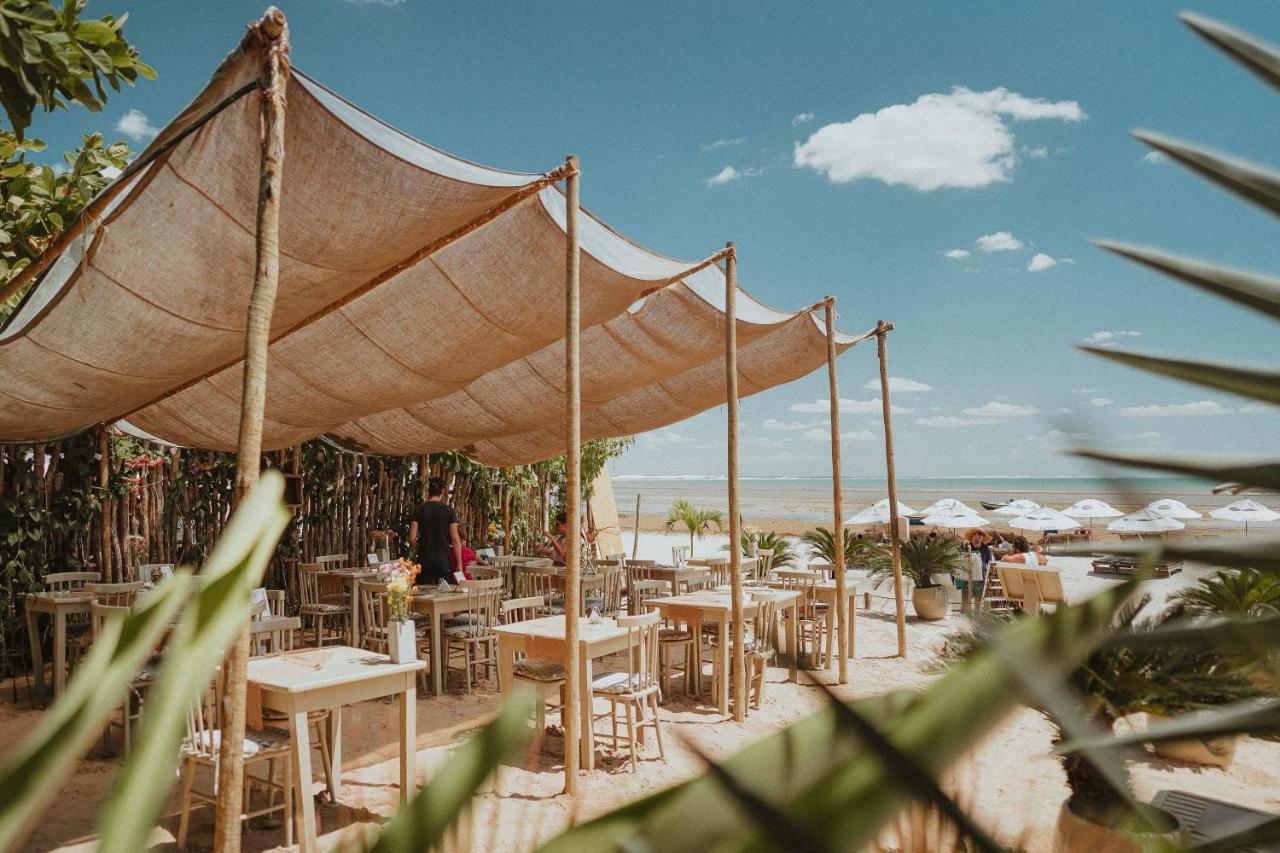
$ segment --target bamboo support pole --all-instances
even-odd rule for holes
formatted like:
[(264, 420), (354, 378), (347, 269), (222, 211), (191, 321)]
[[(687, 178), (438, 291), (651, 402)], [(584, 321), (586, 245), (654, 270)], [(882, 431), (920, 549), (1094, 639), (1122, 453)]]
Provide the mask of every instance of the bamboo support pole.
[(632, 560), (638, 559), (638, 548), (640, 536), (641, 495), (637, 492), (636, 501), (636, 507), (634, 521)]
[(739, 722), (745, 721), (747, 704), (743, 615), (740, 530), (741, 524), (738, 482), (738, 384), (736, 322), (736, 247), (732, 241), (726, 245), (725, 265), (725, 323), (727, 438), (727, 469), (732, 638), (734, 676), (733, 681), (733, 718)]
[(846, 566), (844, 540), (840, 411), (836, 357), (834, 296), (826, 304), (824, 313), (827, 351), (830, 409), (833, 507), (833, 530), (836, 600), (834, 627), (838, 652), (838, 679), (840, 684), (848, 683), (848, 658), (853, 652), (848, 643), (846, 600)]
[(579, 170), (577, 156), (570, 156), (566, 162), (566, 325), (565, 354), (567, 445), (565, 491), (566, 506), (565, 651), (566, 686), (564, 719), (565, 741), (565, 794), (575, 795), (581, 760), (580, 741), (582, 727), (579, 691), (583, 686), (580, 668), (579, 629), (581, 548), (580, 477), (581, 451), (580, 360), (580, 315)]
[[(238, 501), (257, 483), (261, 461), (262, 422), (265, 405), (267, 354), (279, 277), (279, 238), (281, 182), (284, 153), (285, 89), (289, 71), (287, 22), (283, 13), (271, 6), (257, 24), (251, 26), (245, 40), (253, 39), (260, 56), (259, 74), (261, 119), (260, 168), (256, 229), (256, 255), (255, 276), (247, 310), (240, 424), (237, 448), (235, 494)], [(218, 853), (235, 853), (240, 850), (244, 763), (245, 704), (249, 639), (248, 608), (246, 602), (244, 623), (228, 654), (225, 667), (226, 681), (222, 710), (214, 848)]]
[(888, 379), (886, 335), (894, 329), (893, 325), (878, 320), (876, 330), (883, 417), (887, 484), (890, 520), (890, 532), (898, 655), (905, 659), (907, 655), (905, 624), (905, 611), (901, 562), (901, 547), (897, 508), (898, 504), (897, 498), (890, 393)]
[(100, 490), (101, 522), (101, 542), (102, 554), (99, 569), (103, 580), (109, 582), (113, 580), (112, 565), (112, 524), (111, 501), (109, 489), (110, 481), (110, 438), (108, 426), (103, 425), (99, 431), (98, 452), (98, 483)]

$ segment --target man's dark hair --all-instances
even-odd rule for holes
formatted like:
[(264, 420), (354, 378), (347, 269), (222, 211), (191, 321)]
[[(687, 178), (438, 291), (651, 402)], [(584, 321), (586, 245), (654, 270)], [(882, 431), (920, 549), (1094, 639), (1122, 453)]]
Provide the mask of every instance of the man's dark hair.
[(555, 524), (563, 524), (567, 523), (567, 514), (564, 510), (556, 514), (555, 519)]
[(444, 480), (438, 477), (432, 477), (428, 483), (428, 496), (433, 497), (438, 497), (444, 494), (446, 487)]

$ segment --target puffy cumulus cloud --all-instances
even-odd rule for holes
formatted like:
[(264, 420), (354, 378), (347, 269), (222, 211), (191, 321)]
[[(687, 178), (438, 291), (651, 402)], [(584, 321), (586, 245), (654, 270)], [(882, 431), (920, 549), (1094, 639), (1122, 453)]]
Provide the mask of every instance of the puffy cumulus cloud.
[(1207, 416), (1231, 414), (1234, 410), (1210, 399), (1186, 403), (1162, 405), (1154, 404), (1119, 408), (1120, 415), (1128, 417), (1170, 417), (1193, 416)]
[(1044, 253), (1037, 253), (1028, 261), (1027, 270), (1030, 272), (1038, 272), (1046, 270), (1059, 265), (1060, 261)]
[(745, 167), (741, 170), (731, 165), (728, 165), (718, 173), (705, 181), (710, 186), (716, 186), (726, 184), (746, 178), (756, 177), (763, 174), (763, 169), (757, 169), (749, 167)]
[[(857, 441), (873, 441), (877, 440), (877, 435), (868, 430), (860, 430), (842, 432), (840, 436), (842, 442)], [(804, 438), (811, 441), (830, 441), (830, 429), (808, 429), (804, 434)]]
[(1088, 402), (1089, 406), (1100, 408), (1109, 406), (1113, 404), (1114, 400), (1107, 398), (1096, 397), (1098, 398), (1091, 398)]
[[(847, 398), (839, 398), (839, 411), (843, 414), (865, 414), (874, 413), (879, 414), (882, 410), (882, 404), (879, 398), (867, 400), (855, 400)], [(829, 414), (830, 408), (830, 399), (822, 399), (809, 403), (795, 403), (789, 406), (789, 411), (798, 413), (821, 414)], [(891, 404), (891, 414), (910, 414), (913, 409)]]
[(1004, 422), (1000, 419), (980, 417), (972, 418), (965, 418), (954, 416), (932, 416), (923, 418), (917, 418), (915, 422), (920, 425), (932, 427), (959, 427), (996, 424)]
[(761, 424), (766, 430), (777, 431), (800, 431), (812, 428), (813, 424), (790, 421), (783, 421), (772, 418), (768, 418)]
[(138, 109), (130, 109), (116, 124), (115, 129), (137, 142), (148, 141), (156, 137), (161, 129), (153, 125), (145, 114)]
[(962, 260), (970, 257), (971, 252), (965, 249), (958, 248), (945, 251), (943, 255), (948, 258), (955, 260)]
[(1007, 231), (998, 231), (990, 234), (983, 235), (977, 238), (976, 243), (979, 249), (988, 253), (1004, 251), (1015, 251), (1023, 248), (1023, 243)]
[(1077, 102), (1029, 98), (1002, 88), (979, 92), (957, 86), (949, 94), (933, 93), (920, 96), (914, 103), (890, 105), (874, 113), (863, 113), (847, 122), (832, 123), (819, 128), (805, 142), (796, 145), (793, 158), (795, 166), (815, 169), (836, 184), (869, 178), (926, 192), (945, 187), (975, 188), (1010, 180), (1018, 158), (1009, 121), (1044, 120), (1079, 121), (1087, 117)]
[(794, 115), (791, 121), (792, 126), (798, 126), (809, 123), (815, 118), (815, 114), (812, 112), (802, 112)]
[(1106, 330), (1101, 330), (1090, 334), (1084, 338), (1084, 342), (1090, 344), (1107, 346), (1115, 343), (1122, 338), (1128, 338), (1139, 337), (1143, 334), (1139, 331), (1127, 330), (1116, 331)]
[[(919, 393), (931, 391), (932, 387), (926, 383), (899, 376), (893, 376), (888, 378), (888, 385), (891, 393)], [(863, 387), (869, 390), (880, 390), (879, 380), (871, 379)]]
[(1004, 418), (1029, 416), (1039, 414), (1040, 410), (1034, 406), (1013, 404), (999, 401), (992, 401), (978, 407), (967, 408), (963, 410), (965, 414), (976, 417)]

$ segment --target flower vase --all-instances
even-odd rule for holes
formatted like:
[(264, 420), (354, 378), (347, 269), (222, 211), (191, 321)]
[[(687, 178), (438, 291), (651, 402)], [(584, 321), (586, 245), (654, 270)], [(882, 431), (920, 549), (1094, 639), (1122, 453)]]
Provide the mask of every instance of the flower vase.
[(384, 563), (390, 562), (390, 551), (389, 547), (382, 547), (377, 549), (377, 553), (380, 561)]
[(391, 621), (387, 623), (388, 653), (393, 663), (402, 664), (411, 662), (417, 659), (416, 639), (414, 622), (410, 620), (403, 621)]

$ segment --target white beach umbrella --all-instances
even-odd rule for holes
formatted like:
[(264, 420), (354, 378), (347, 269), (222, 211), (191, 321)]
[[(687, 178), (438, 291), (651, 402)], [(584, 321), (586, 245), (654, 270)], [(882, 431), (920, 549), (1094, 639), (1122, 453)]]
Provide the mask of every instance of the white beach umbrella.
[(1041, 508), (1041, 505), (1033, 501), (1026, 499), (1018, 499), (994, 510), (995, 514), (1015, 516), (1024, 516), (1032, 512)]
[(1091, 525), (1094, 518), (1116, 518), (1124, 514), (1106, 502), (1099, 499), (1084, 499), (1061, 511), (1064, 515), (1078, 519), (1088, 519)]
[(1081, 525), (1070, 517), (1049, 507), (1039, 507), (1009, 522), (1010, 526), (1016, 529), (1036, 531), (1046, 531), (1053, 530), (1058, 531), (1079, 529)]
[(1280, 514), (1273, 510), (1251, 499), (1241, 499), (1221, 508), (1210, 511), (1210, 515), (1214, 518), (1222, 520), (1241, 521), (1245, 524), (1245, 534), (1247, 535), (1249, 522), (1266, 522), (1280, 519)]
[(1181, 520), (1202, 518), (1202, 513), (1191, 509), (1184, 503), (1174, 499), (1165, 498), (1149, 503), (1146, 508), (1157, 515)]
[(921, 511), (921, 514), (926, 517), (941, 513), (949, 513), (966, 512), (972, 514), (976, 514), (975, 510), (956, 498), (945, 498), (936, 501)]
[(1185, 524), (1174, 518), (1157, 513), (1148, 508), (1144, 508), (1123, 516), (1108, 525), (1108, 530), (1116, 532), (1145, 533), (1161, 533), (1185, 528)]
[[(886, 497), (845, 520), (844, 524), (855, 526), (862, 525), (885, 524), (890, 523), (889, 502)], [(899, 501), (897, 505), (897, 516), (913, 516), (918, 515), (916, 510)]]
[(921, 522), (927, 526), (956, 530), (961, 529), (979, 528), (990, 524), (988, 520), (979, 516), (971, 509), (960, 503), (958, 507), (944, 508), (939, 511), (926, 515)]

